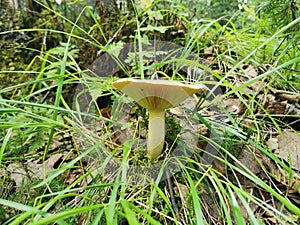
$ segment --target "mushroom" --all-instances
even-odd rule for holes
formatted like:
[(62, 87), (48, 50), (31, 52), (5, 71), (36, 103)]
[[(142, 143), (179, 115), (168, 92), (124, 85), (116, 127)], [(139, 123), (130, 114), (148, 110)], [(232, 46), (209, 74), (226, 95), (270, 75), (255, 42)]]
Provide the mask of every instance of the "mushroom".
[(156, 159), (161, 153), (164, 145), (165, 133), (165, 110), (173, 107), (179, 104), (189, 97), (198, 92), (204, 92), (207, 88), (201, 84), (187, 85), (179, 82), (166, 80), (142, 80), (130, 78), (124, 78), (116, 81), (111, 84), (116, 89), (126, 94), (133, 99), (140, 105), (148, 110), (148, 127), (147, 148), (147, 152), (151, 160), (152, 159)]

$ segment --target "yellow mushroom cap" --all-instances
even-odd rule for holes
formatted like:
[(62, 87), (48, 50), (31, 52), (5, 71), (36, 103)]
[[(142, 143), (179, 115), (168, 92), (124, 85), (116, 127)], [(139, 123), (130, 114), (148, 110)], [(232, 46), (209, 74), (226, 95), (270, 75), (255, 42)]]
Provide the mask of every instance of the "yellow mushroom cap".
[(139, 104), (145, 108), (149, 110), (163, 110), (174, 107), (182, 102), (187, 98), (198, 92), (202, 92), (208, 89), (204, 85), (200, 84), (187, 85), (176, 81), (162, 80), (142, 80), (130, 78), (123, 78), (125, 79), (120, 79), (112, 83), (114, 88), (121, 91), (126, 94), (133, 99)]

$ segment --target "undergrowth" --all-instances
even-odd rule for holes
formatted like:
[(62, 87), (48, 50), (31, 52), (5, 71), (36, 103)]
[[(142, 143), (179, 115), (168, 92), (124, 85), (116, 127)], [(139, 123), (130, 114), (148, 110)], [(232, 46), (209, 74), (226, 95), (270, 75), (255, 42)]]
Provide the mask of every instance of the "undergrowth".
[[(43, 24), (43, 28), (29, 27), (15, 28), (8, 32), (9, 26), (0, 32), (2, 40), (10, 41), (11, 34), (29, 34), (39, 47), (17, 46), (18, 51), (11, 55), (3, 56), (0, 75), (4, 77), (14, 75), (13, 81), (6, 80), (0, 91), (0, 220), (1, 224), (212, 224), (298, 224), (300, 214), (299, 205), (290, 194), (299, 195), (299, 174), (297, 169), (274, 153), (267, 144), (268, 138), (289, 129), (299, 137), (299, 131), (294, 125), (300, 117), (291, 113), (287, 122), (283, 111), (270, 111), (266, 102), (267, 96), (285, 93), (299, 98), (300, 80), (299, 35), (294, 29), (299, 23), (300, 17), (282, 24), (275, 30), (265, 19), (256, 16), (255, 8), (244, 6), (244, 11), (239, 11), (232, 17), (187, 19), (183, 14), (185, 7), (179, 3), (172, 3), (168, 6), (157, 1), (143, 9), (133, 5), (129, 14), (120, 16), (123, 25), (112, 23), (109, 32), (102, 28), (109, 27), (103, 18), (87, 6), (79, 10), (77, 19), (69, 17), (58, 9), (40, 4), (45, 17), (35, 22)], [(209, 89), (204, 96), (195, 95), (189, 102), (166, 112), (167, 134), (164, 154), (154, 162), (148, 159), (145, 153), (145, 144), (147, 124), (147, 113), (136, 105), (132, 100), (113, 89), (110, 83), (121, 77), (174, 79), (187, 83), (204, 83)], [(11, 60), (16, 54), (21, 55), (30, 52), (18, 68)], [(172, 49), (151, 46), (167, 40)], [(223, 102), (229, 99), (240, 102), (231, 109)], [(91, 67), (85, 65), (93, 58), (99, 60)], [(41, 32), (45, 34), (43, 40), (36, 38)], [(129, 52), (123, 51), (126, 46), (132, 48)], [(244, 23), (235, 24), (237, 17)], [(170, 44), (175, 34), (174, 47)], [(300, 107), (297, 101), (295, 108)]]

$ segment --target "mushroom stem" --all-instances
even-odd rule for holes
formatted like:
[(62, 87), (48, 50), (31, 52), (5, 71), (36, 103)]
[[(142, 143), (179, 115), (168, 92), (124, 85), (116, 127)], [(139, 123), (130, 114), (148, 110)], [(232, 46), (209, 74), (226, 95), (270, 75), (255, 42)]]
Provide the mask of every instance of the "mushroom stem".
[(150, 110), (148, 111), (149, 115), (148, 130), (147, 147), (147, 151), (150, 158), (151, 159), (156, 159), (161, 153), (164, 145), (165, 133), (165, 110)]

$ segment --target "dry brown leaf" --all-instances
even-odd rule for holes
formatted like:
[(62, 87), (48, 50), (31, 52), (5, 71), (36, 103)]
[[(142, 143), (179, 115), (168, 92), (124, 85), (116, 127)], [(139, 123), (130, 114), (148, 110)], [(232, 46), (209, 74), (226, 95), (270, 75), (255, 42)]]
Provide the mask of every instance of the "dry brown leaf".
[(278, 144), (278, 138), (274, 137), (276, 138), (271, 138), (266, 142), (270, 150), (271, 149), (273, 151), (277, 149), (278, 149), (279, 145)]
[(295, 95), (283, 93), (277, 93), (276, 96), (282, 100), (286, 100), (291, 103), (299, 103), (300, 101), (300, 97), (299, 95)]
[(54, 165), (62, 158), (63, 154), (61, 153), (59, 154), (53, 155), (43, 163), (44, 164), (39, 163), (39, 160), (29, 161), (23, 164), (19, 163), (13, 163), (9, 165), (7, 169), (10, 173), (10, 175), (11, 179), (15, 181), (17, 189), (18, 188), (20, 188), (25, 185), (28, 184), (29, 180), (32, 179), (37, 178), (42, 180), (51, 174), (48, 172), (54, 169)]
[[(267, 94), (267, 96), (260, 96), (261, 101), (264, 108), (269, 114), (285, 114), (286, 109), (287, 105), (287, 101), (283, 101), (283, 102), (276, 100), (274, 95), (270, 94)], [(259, 109), (259, 113), (264, 113), (263, 110)]]
[(298, 119), (299, 118), (300, 112), (300, 107), (296, 107), (298, 106), (294, 104), (287, 104), (286, 107), (285, 114), (288, 115), (298, 115)]
[(300, 171), (300, 133), (296, 134), (296, 133), (290, 130), (284, 130), (282, 134), (275, 137), (269, 139), (267, 142), (268, 147), (273, 151), (276, 156), (280, 158), (285, 160), (287, 163), (291, 162), (292, 164), (293, 169)]
[[(254, 156), (252, 152), (250, 152), (250, 150), (246, 148), (244, 148), (241, 152), (239, 156), (238, 155), (238, 160), (253, 173), (255, 174), (259, 174), (257, 173), (261, 172), (261, 167)], [(238, 165), (237, 165), (238, 167), (240, 166)]]
[(5, 176), (6, 174), (6, 170), (2, 169), (0, 171), (0, 178)]
[[(286, 163), (291, 164), (292, 168), (297, 171), (300, 171), (300, 135), (290, 130), (284, 130), (282, 134), (275, 137), (269, 139), (267, 143), (269, 147), (274, 153), (278, 158), (283, 159)], [(289, 193), (298, 193), (298, 189), (300, 185), (300, 177), (298, 173), (288, 174), (288, 172), (282, 169), (275, 165), (268, 163), (268, 167), (270, 171), (275, 177), (277, 181), (285, 185), (289, 188)]]
[[(180, 142), (184, 143), (187, 146), (192, 149), (200, 148), (201, 149), (205, 149), (207, 143), (199, 140), (199, 136), (194, 134), (196, 133), (200, 134), (204, 136), (209, 136), (207, 128), (203, 124), (199, 124), (199, 121), (198, 121), (191, 119), (191, 110), (195, 109), (195, 105), (198, 103), (196, 99), (192, 97), (189, 98), (185, 100), (180, 106), (170, 109), (170, 113), (177, 116), (173, 118), (180, 124), (184, 131), (180, 134)], [(215, 110), (214, 113), (216, 113)]]
[[(246, 93), (253, 95), (253, 90), (249, 88), (251, 86), (246, 86), (245, 88), (244, 86), (242, 90)], [(234, 83), (233, 81), (233, 86), (237, 86), (238, 87), (242, 85), (247, 81), (249, 80), (244, 80), (246, 81), (242, 82), (238, 80), (237, 79)]]
[(224, 99), (221, 104), (229, 113), (237, 113), (239, 115), (244, 113), (246, 109), (246, 107), (239, 98), (235, 98), (229, 97), (231, 98)]
[(255, 67), (250, 65), (251, 66), (247, 66), (249, 67), (245, 69), (246, 74), (253, 78), (256, 77), (258, 76), (256, 75), (258, 75)]
[(10, 176), (11, 179), (15, 181), (16, 187), (17, 188), (21, 188), (23, 185), (28, 183), (29, 176), (27, 172), (21, 164), (17, 163), (12, 163), (14, 164), (10, 164), (7, 168), (11, 175)]
[(252, 87), (253, 91), (254, 89), (257, 93), (263, 91), (266, 86), (266, 83), (262, 81), (257, 81), (250, 85)]
[(274, 154), (283, 159), (287, 162), (291, 162), (292, 164), (293, 169), (300, 171), (300, 133), (296, 134), (296, 133), (290, 130), (284, 130), (282, 135), (278, 135), (277, 137), (278, 141), (278, 148), (276, 149), (275, 150)]

